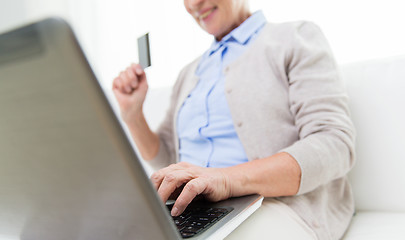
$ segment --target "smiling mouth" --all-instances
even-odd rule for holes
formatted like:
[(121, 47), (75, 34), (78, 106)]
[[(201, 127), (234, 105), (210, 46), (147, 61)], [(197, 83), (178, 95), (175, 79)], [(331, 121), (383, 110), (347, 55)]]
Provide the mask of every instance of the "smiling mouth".
[(209, 16), (213, 11), (217, 9), (216, 7), (215, 7), (211, 9), (198, 16), (199, 21), (200, 20), (203, 20)]

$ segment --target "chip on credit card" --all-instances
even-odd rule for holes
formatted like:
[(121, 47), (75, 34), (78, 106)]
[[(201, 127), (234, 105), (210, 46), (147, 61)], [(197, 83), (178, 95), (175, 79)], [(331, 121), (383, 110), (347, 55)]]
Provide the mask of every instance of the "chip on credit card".
[(144, 69), (150, 66), (151, 66), (150, 48), (149, 39), (149, 33), (146, 33), (146, 34), (138, 38), (138, 53), (139, 63), (142, 67)]

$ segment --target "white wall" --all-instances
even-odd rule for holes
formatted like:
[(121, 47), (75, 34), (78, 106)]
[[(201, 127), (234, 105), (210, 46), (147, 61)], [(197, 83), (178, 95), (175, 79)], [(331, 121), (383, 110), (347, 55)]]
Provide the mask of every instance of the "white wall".
[(334, 52), (336, 59), (341, 63), (345, 63), (367, 59), (384, 57), (402, 54), (405, 54), (405, 35), (404, 26), (405, 22), (404, 5), (404, 0), (304, 0), (251, 0), (251, 6), (256, 9), (265, 4), (264, 10), (269, 19), (276, 22), (303, 19), (313, 21), (321, 27), (329, 40)]
[[(206, 34), (197, 26), (186, 12), (183, 6), (183, 1), (152, 0), (11, 0), (0, 0), (0, 31), (25, 22), (51, 15), (57, 15), (66, 18), (73, 26), (83, 47), (103, 86), (108, 93), (113, 77), (130, 63), (137, 61), (137, 51), (136, 38), (149, 30), (151, 36), (152, 58), (152, 67), (147, 71), (150, 87), (168, 86), (173, 84), (180, 69), (187, 63), (199, 55), (211, 44), (212, 38)], [(289, 21), (303, 19), (313, 21), (320, 25), (330, 42), (339, 63), (344, 63), (366, 59), (405, 54), (405, 33), (402, 29), (405, 22), (405, 16), (402, 12), (401, 0), (281, 0), (250, 0), (252, 10), (263, 9), (269, 21), (276, 22)]]

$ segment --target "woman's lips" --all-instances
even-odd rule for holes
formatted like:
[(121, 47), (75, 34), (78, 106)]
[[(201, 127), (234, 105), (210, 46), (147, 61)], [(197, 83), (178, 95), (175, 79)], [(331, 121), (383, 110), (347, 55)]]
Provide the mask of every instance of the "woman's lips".
[(198, 17), (196, 17), (200, 20), (203, 20), (207, 18), (211, 13), (213, 13), (214, 10), (216, 10), (216, 7), (214, 7), (208, 10), (203, 12), (204, 13), (198, 14)]

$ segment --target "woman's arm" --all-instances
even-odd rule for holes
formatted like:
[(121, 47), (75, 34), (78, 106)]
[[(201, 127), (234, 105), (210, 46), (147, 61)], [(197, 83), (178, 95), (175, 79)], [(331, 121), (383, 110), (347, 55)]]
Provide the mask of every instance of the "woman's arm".
[(230, 187), (231, 196), (240, 196), (252, 194), (259, 194), (266, 197), (270, 197), (289, 196), (297, 194), (300, 186), (301, 170), (297, 162), (292, 156), (285, 152), (281, 152), (272, 156), (223, 169), (223, 171), (229, 178), (231, 182), (229, 185)]
[(329, 45), (321, 30), (314, 24), (310, 22), (304, 22), (295, 29), (290, 46), (290, 52), (286, 59), (286, 66), (289, 82), (289, 105), (298, 134), (299, 140), (290, 146), (280, 150), (288, 153), (296, 159), (302, 170), (300, 188), (297, 194), (304, 194), (332, 181), (343, 177), (349, 172), (354, 163), (355, 157), (354, 145), (355, 133), (354, 127), (350, 117), (347, 92), (339, 74), (338, 68)]
[(122, 117), (129, 128), (133, 138), (142, 156), (146, 160), (150, 160), (156, 156), (160, 145), (158, 136), (152, 132), (145, 119), (143, 112), (143, 104), (148, 90), (148, 86), (145, 72), (139, 64), (133, 64), (126, 69), (127, 70), (121, 72), (113, 81), (113, 91), (120, 107)]
[(145, 119), (144, 114), (142, 114), (132, 121), (126, 123), (130, 131), (133, 139), (137, 147), (141, 154), (143, 159), (149, 161), (156, 157), (159, 149), (160, 141), (158, 135), (151, 130)]

